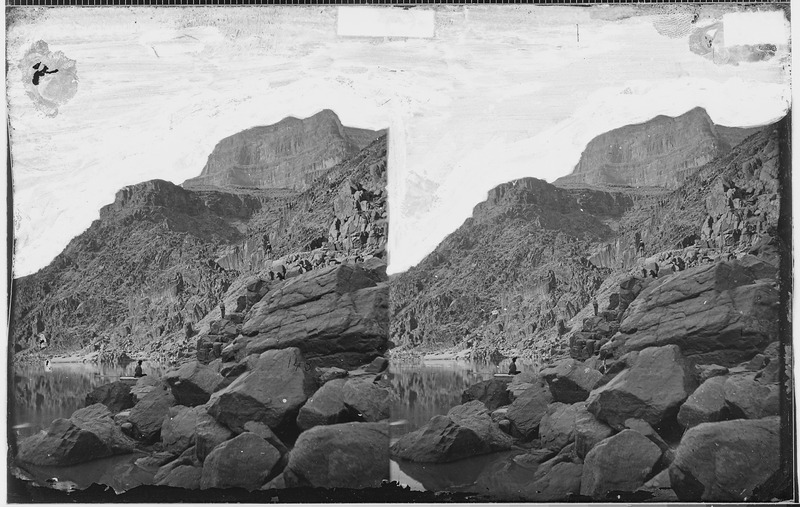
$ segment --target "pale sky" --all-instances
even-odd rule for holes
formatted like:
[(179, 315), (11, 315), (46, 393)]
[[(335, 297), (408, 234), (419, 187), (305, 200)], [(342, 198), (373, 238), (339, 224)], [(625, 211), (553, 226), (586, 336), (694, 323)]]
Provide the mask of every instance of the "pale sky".
[[(515, 6), (456, 6), (436, 9), (433, 38), (339, 37), (336, 7), (43, 9), (8, 26), (8, 93), (14, 180), (15, 276), (29, 274), (48, 264), (73, 238), (87, 228), (120, 187), (156, 178), (180, 183), (199, 174), (217, 141), (252, 126), (272, 124), (287, 116), (307, 117), (323, 109), (334, 109), (346, 126), (389, 129), (390, 273), (412, 267), (463, 222), (494, 185), (529, 175), (551, 181), (571, 171), (588, 141), (600, 133), (662, 114), (676, 116), (698, 105), (706, 108), (715, 123), (732, 126), (760, 125), (783, 117), (789, 106), (788, 22), (781, 21), (776, 55), (764, 61), (749, 62), (740, 48), (725, 48), (720, 27), (725, 6), (704, 7), (694, 25), (680, 24), (688, 12), (674, 5), (668, 8)], [(41, 40), (76, 63), (78, 90), (51, 118), (37, 109), (25, 92), (21, 61), (33, 43)], [(714, 37), (715, 55), (690, 51), (690, 33), (705, 29)], [(655, 26), (684, 26), (683, 32), (661, 35)]]

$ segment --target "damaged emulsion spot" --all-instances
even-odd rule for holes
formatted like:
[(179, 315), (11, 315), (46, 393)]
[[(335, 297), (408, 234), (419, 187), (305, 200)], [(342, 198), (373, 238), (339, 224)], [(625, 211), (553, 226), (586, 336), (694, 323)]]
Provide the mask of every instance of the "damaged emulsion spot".
[(777, 47), (773, 44), (741, 45), (725, 46), (724, 27), (721, 21), (708, 26), (696, 29), (689, 38), (689, 47), (692, 52), (710, 59), (716, 64), (724, 64), (737, 65), (741, 62), (754, 62), (768, 60), (776, 55)]
[(37, 40), (27, 51), (19, 64), (26, 93), (33, 102), (36, 108), (46, 115), (52, 117), (58, 115), (58, 107), (65, 104), (74, 97), (77, 91), (78, 81), (75, 61), (68, 58), (60, 51), (51, 53), (46, 42)]

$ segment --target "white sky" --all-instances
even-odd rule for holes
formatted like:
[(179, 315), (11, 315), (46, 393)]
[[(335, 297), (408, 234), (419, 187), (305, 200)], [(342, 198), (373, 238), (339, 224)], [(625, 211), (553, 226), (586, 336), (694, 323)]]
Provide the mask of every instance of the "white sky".
[[(532, 175), (551, 181), (571, 171), (588, 141), (600, 133), (661, 114), (678, 115), (695, 106), (704, 106), (716, 123), (733, 126), (761, 125), (784, 116), (791, 99), (786, 45), (770, 61), (720, 65), (689, 50), (688, 37), (670, 38), (656, 32), (653, 15), (603, 21), (623, 10), (611, 8), (471, 6), (436, 9), (434, 38), (337, 37), (335, 7), (46, 9), (36, 19), (20, 21), (8, 27), (8, 96), (13, 160), (15, 232), (17, 240), (15, 277), (31, 273), (49, 263), (72, 238), (87, 228), (120, 187), (158, 177), (178, 183), (199, 174), (216, 142), (251, 126), (272, 124), (287, 116), (307, 117), (324, 108), (333, 109), (347, 126), (390, 129), (390, 272), (401, 271), (416, 263), (468, 217), (490, 188), (511, 179)], [(19, 61), (29, 46), (40, 39), (77, 62), (78, 92), (53, 119), (38, 112), (24, 92)], [(721, 6), (699, 18), (697, 27), (721, 21)]]

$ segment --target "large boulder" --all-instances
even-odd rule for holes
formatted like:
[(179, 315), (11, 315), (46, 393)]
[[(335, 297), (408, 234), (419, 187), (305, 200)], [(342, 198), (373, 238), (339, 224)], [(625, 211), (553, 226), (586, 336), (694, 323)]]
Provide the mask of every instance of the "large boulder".
[(546, 412), (548, 406), (553, 400), (550, 390), (546, 383), (542, 380), (536, 380), (516, 397), (510, 406), (506, 415), (511, 424), (512, 430), (519, 434), (524, 438), (528, 439), (533, 438), (538, 434), (539, 425)]
[(679, 407), (695, 389), (696, 385), (690, 366), (684, 361), (679, 348), (674, 344), (662, 347), (651, 347), (634, 354), (631, 367), (621, 372), (608, 383), (592, 392), (587, 401), (588, 410), (600, 420), (615, 428), (621, 428), (627, 418), (639, 418), (654, 426), (677, 414)]
[(167, 486), (192, 490), (200, 489), (201, 479), (203, 468), (187, 465), (180, 465), (174, 468), (156, 483), (157, 486)]
[(682, 271), (651, 285), (631, 304), (621, 325), (619, 334), (613, 340), (619, 355), (631, 351), (669, 344), (677, 344), (685, 356), (698, 364), (713, 364), (731, 366), (750, 358), (764, 349), (778, 335), (779, 311), (779, 295), (773, 279), (763, 279), (769, 273), (774, 273), (774, 268), (761, 261), (743, 262), (733, 260), (700, 266)]
[(353, 422), (315, 427), (301, 434), (290, 454), (289, 461), (283, 473), (284, 480), (286, 487), (357, 488), (375, 488), (380, 486), (382, 482), (389, 479), (389, 429), (387, 423), (366, 423)]
[(117, 454), (131, 453), (134, 447), (132, 441), (126, 437), (114, 423), (111, 413), (105, 405), (99, 403), (76, 411), (69, 420), (61, 418), (54, 420), (48, 428), (20, 442), (17, 457), (20, 461), (37, 465), (51, 465), (60, 466), (81, 463)]
[(160, 436), (165, 450), (176, 453), (181, 453), (196, 443), (196, 428), (199, 414), (205, 410), (201, 407), (195, 407), (195, 408), (178, 405), (169, 408), (167, 416), (163, 420)]
[(554, 401), (569, 404), (586, 400), (593, 389), (599, 384), (603, 377), (602, 373), (572, 358), (559, 361), (553, 366), (543, 369), (539, 374), (549, 385)]
[(134, 405), (140, 401), (149, 393), (155, 390), (164, 390), (164, 383), (159, 377), (152, 375), (145, 375), (137, 380), (135, 384), (131, 387), (130, 392), (133, 397)]
[(347, 379), (335, 379), (327, 382), (309, 398), (300, 410), (297, 419), (297, 426), (302, 430), (307, 430), (314, 426), (340, 423), (354, 420), (350, 410), (343, 402), (343, 389)]
[(461, 403), (466, 403), (475, 400), (483, 402), (490, 411), (512, 403), (507, 389), (509, 382), (504, 379), (492, 379), (483, 381), (472, 385), (462, 393), (461, 399)]
[(195, 449), (194, 447), (190, 447), (173, 460), (160, 467), (153, 476), (153, 483), (158, 484), (166, 478), (178, 467), (185, 465), (201, 469), (202, 465), (196, 457)]
[(531, 388), (540, 386), (541, 380), (537, 373), (532, 371), (523, 371), (513, 377), (506, 387), (509, 395), (509, 400), (512, 402), (526, 391)]
[(779, 435), (780, 417), (769, 417), (756, 420), (737, 420), (707, 423), (702, 423), (689, 429), (684, 435), (676, 452), (675, 458), (669, 469), (671, 484), (680, 501), (703, 501), (742, 502), (750, 499), (754, 489), (761, 485), (778, 470), (781, 451)]
[(694, 391), (680, 408), (678, 415), (678, 422), (685, 428), (689, 428), (704, 422), (712, 422), (725, 419), (728, 411), (726, 407), (725, 398), (725, 390), (724, 388), (727, 378), (719, 376), (715, 376), (710, 378), (704, 382)]
[(579, 458), (584, 459), (586, 455), (595, 445), (614, 434), (614, 429), (596, 419), (593, 414), (586, 409), (585, 405), (578, 408), (575, 414), (575, 446), (576, 453)]
[(96, 403), (102, 403), (114, 414), (118, 413), (134, 406), (135, 402), (131, 390), (131, 385), (125, 382), (119, 381), (105, 384), (96, 388), (86, 396), (85, 402), (86, 406), (92, 405)]
[(197, 412), (197, 419), (195, 429), (195, 456), (202, 463), (209, 453), (220, 444), (232, 438), (233, 434), (230, 429), (217, 422), (215, 418), (203, 410)]
[(533, 484), (530, 489), (530, 499), (538, 502), (555, 501), (564, 501), (571, 495), (576, 495), (580, 493), (583, 470), (583, 464), (568, 460), (563, 456), (557, 456), (538, 467), (533, 477)]
[(447, 416), (458, 425), (471, 429), (484, 441), (492, 452), (511, 449), (512, 441), (510, 436), (502, 431), (497, 424), (493, 421), (489, 412), (483, 402), (474, 399), (473, 401), (454, 407), (448, 412)]
[(539, 435), (542, 447), (557, 449), (561, 449), (575, 440), (575, 430), (576, 416), (578, 411), (585, 408), (585, 404), (581, 402), (573, 404), (567, 404), (556, 402), (548, 406), (546, 413), (541, 421), (539, 429)]
[(222, 443), (212, 450), (204, 460), (200, 485), (201, 489), (240, 487), (250, 491), (260, 488), (270, 477), (276, 464), (280, 461), (281, 456), (278, 450), (256, 434), (245, 432), (230, 440)]
[(343, 403), (363, 420), (367, 422), (376, 422), (390, 418), (392, 405), (395, 399), (394, 393), (391, 389), (379, 386), (371, 381), (363, 379), (350, 379), (344, 385), (342, 389), (342, 397)]
[(172, 394), (163, 387), (165, 386), (158, 385), (144, 396), (131, 410), (128, 422), (132, 423), (137, 437), (147, 442), (153, 442), (158, 439), (164, 419), (168, 414), (169, 408), (175, 405), (175, 400)]
[(596, 445), (585, 457), (581, 485), (581, 494), (596, 499), (605, 499), (608, 492), (615, 491), (635, 491), (645, 483), (662, 454), (661, 450), (646, 437), (637, 431), (626, 429)]
[(266, 296), (252, 308), (250, 317), (241, 330), (244, 335), (250, 336), (245, 351), (249, 354), (290, 347), (298, 347), (312, 366), (332, 366), (351, 368), (364, 364), (383, 354), (387, 348), (389, 323), (388, 310), (388, 283), (378, 283), (370, 272), (355, 264), (342, 264), (312, 271), (294, 278)]
[(756, 381), (756, 373), (736, 375), (729, 376), (724, 385), (725, 401), (733, 418), (758, 419), (779, 414), (779, 386), (775, 384), (763, 384)]
[(213, 394), (207, 405), (209, 413), (220, 422), (235, 432), (242, 432), (246, 421), (256, 421), (266, 423), (272, 430), (294, 421), (301, 407), (317, 387), (313, 376), (304, 366), (304, 357), (298, 348), (288, 348), (279, 350), (268, 350), (261, 355), (253, 370), (243, 374), (226, 388)]
[(457, 423), (448, 417), (439, 415), (432, 418), (426, 425), (419, 429), (401, 436), (391, 447), (392, 456), (410, 461), (421, 462), (444, 463), (491, 452), (489, 445), (473, 430)]
[(185, 364), (175, 371), (168, 372), (165, 377), (178, 404), (190, 407), (205, 404), (224, 380), (224, 377), (212, 368), (195, 361)]

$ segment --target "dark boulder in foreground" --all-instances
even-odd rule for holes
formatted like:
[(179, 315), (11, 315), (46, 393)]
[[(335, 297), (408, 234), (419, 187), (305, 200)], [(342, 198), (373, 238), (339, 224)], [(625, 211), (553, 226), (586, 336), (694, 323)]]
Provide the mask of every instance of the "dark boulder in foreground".
[(169, 451), (176, 453), (181, 453), (196, 443), (196, 428), (198, 421), (199, 414), (205, 410), (201, 407), (187, 407), (179, 405), (169, 408), (168, 414), (164, 419), (161, 430), (161, 440), (164, 448)]
[(675, 345), (669, 345), (662, 347), (652, 347), (633, 353), (629, 360), (631, 367), (621, 372), (607, 384), (593, 391), (587, 400), (589, 409), (598, 419), (607, 423), (614, 428), (621, 429), (625, 420), (629, 418), (641, 419), (654, 426), (658, 425), (661, 421), (676, 414), (681, 404), (686, 400), (696, 387), (690, 366), (684, 361), (679, 348)]
[(280, 452), (262, 438), (253, 433), (246, 432), (217, 446), (206, 458), (203, 464), (202, 474), (200, 483), (201, 489), (240, 487), (251, 491), (260, 488), (272, 474), (273, 469), (281, 457)]
[(216, 391), (225, 378), (209, 366), (203, 365), (196, 361), (192, 361), (181, 366), (178, 370), (166, 373), (165, 379), (178, 404), (190, 407), (204, 404), (208, 401), (212, 393)]
[(285, 485), (291, 487), (351, 488), (359, 489), (379, 487), (383, 481), (389, 479), (389, 428), (387, 423), (367, 423), (352, 422), (340, 424), (314, 427), (300, 435), (289, 455), (289, 461), (283, 473)]
[(489, 410), (495, 410), (500, 407), (511, 404), (511, 399), (507, 389), (509, 381), (501, 379), (490, 379), (472, 385), (463, 392), (461, 398), (461, 403), (466, 403), (475, 400), (483, 402)]
[(487, 443), (473, 430), (457, 423), (445, 416), (434, 416), (426, 425), (415, 431), (405, 434), (391, 446), (391, 453), (394, 457), (417, 462), (442, 463), (454, 461), (468, 457), (489, 453), (491, 449)]
[(137, 437), (146, 442), (153, 442), (158, 439), (164, 419), (168, 415), (170, 407), (175, 406), (175, 400), (171, 393), (164, 388), (164, 386), (158, 385), (144, 396), (131, 410), (128, 420), (133, 426)]
[(200, 489), (201, 478), (203, 469), (201, 468), (189, 465), (179, 465), (170, 471), (166, 476), (155, 484), (159, 486), (167, 486), (188, 489)]
[(541, 371), (540, 375), (549, 385), (554, 401), (570, 404), (586, 400), (591, 392), (600, 382), (604, 375), (574, 359), (565, 359), (552, 366)]
[(779, 441), (780, 417), (770, 417), (756, 420), (736, 420), (698, 424), (686, 432), (676, 452), (675, 458), (669, 470), (671, 484), (680, 501), (714, 501), (735, 502), (748, 501), (751, 497), (754, 489), (763, 484), (778, 470), (781, 451)]
[(497, 424), (492, 419), (485, 405), (481, 402), (477, 400), (476, 400), (454, 407), (448, 412), (447, 416), (456, 423), (462, 426), (473, 430), (492, 452), (506, 450), (510, 449), (512, 445), (512, 440), (510, 436), (502, 431)]
[(353, 419), (348, 408), (343, 402), (343, 389), (347, 379), (335, 379), (327, 382), (309, 398), (300, 410), (297, 420), (298, 427), (304, 430), (320, 425), (326, 425), (352, 421)]
[(390, 418), (392, 404), (395, 399), (393, 391), (388, 388), (382, 387), (370, 381), (361, 379), (350, 379), (344, 385), (342, 389), (342, 396), (343, 402), (351, 411), (355, 413), (363, 420), (367, 422), (376, 422)]
[(85, 402), (87, 407), (96, 403), (101, 403), (107, 407), (113, 415), (134, 406), (135, 402), (133, 395), (131, 393), (131, 385), (121, 381), (118, 381), (100, 386), (95, 389), (87, 395)]
[(37, 465), (49, 465), (62, 466), (86, 462), (116, 454), (125, 454), (133, 451), (133, 442), (123, 434), (114, 423), (110, 412), (106, 406), (98, 403), (76, 411), (70, 419), (58, 418), (48, 428), (22, 441), (19, 445), (17, 460)]
[(552, 395), (548, 386), (543, 380), (534, 380), (532, 384), (519, 394), (510, 406), (506, 416), (510, 422), (512, 430), (519, 434), (524, 438), (529, 439), (534, 438), (538, 433), (539, 425), (547, 410), (548, 405), (553, 401)]
[(261, 354), (253, 370), (245, 373), (224, 389), (215, 393), (207, 404), (209, 413), (221, 423), (237, 433), (243, 431), (245, 423), (249, 421), (263, 422), (273, 430), (288, 422), (294, 422), (300, 409), (316, 388), (314, 378), (304, 366), (305, 360), (298, 348), (289, 348), (280, 350), (270, 350)]
[(581, 483), (581, 494), (598, 499), (605, 499), (607, 493), (614, 491), (635, 491), (645, 483), (662, 454), (659, 447), (642, 434), (633, 430), (627, 429), (599, 443), (586, 455)]

